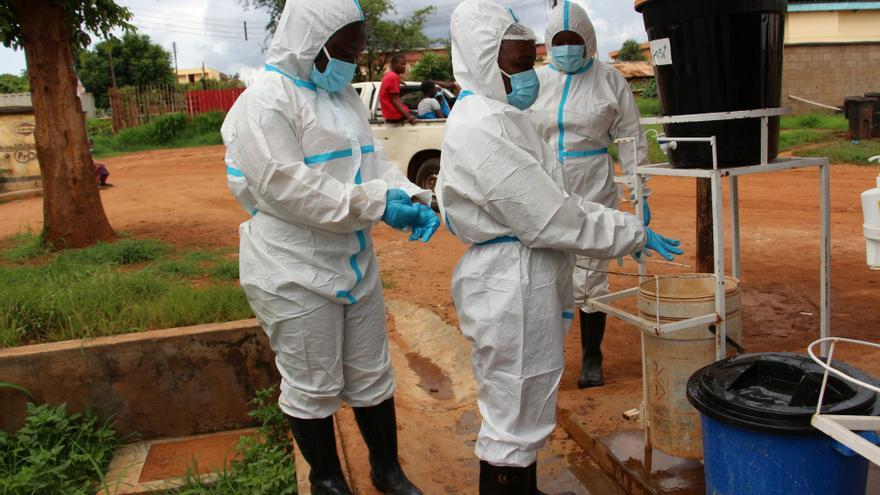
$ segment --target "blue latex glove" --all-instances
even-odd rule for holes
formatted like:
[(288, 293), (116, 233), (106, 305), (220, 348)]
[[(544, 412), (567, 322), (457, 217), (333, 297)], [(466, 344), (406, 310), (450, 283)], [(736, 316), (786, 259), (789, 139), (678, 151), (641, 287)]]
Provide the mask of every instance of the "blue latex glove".
[(386, 195), (386, 203), (401, 202), (410, 206), (412, 203), (410, 196), (403, 190), (394, 188), (395, 189), (388, 189)]
[[(684, 254), (683, 250), (679, 249), (680, 241), (664, 237), (658, 234), (648, 227), (646, 230), (648, 239), (645, 249), (657, 252), (664, 258), (669, 261), (673, 261), (675, 256)], [(637, 253), (635, 258), (640, 261), (642, 253)]]
[(414, 205), (408, 195), (403, 191), (399, 189), (389, 189), (387, 193), (386, 206), (382, 219), (387, 224), (393, 228), (400, 230), (409, 227), (415, 226), (419, 219), (420, 213), (419, 209)]
[(649, 226), (651, 222), (651, 212), (647, 195), (643, 199), (642, 206), (643, 204), (644, 222), (645, 226)]
[(432, 208), (422, 204), (414, 204), (419, 211), (419, 219), (409, 239), (411, 241), (421, 240), (423, 243), (427, 243), (433, 236), (442, 224), (439, 218)]

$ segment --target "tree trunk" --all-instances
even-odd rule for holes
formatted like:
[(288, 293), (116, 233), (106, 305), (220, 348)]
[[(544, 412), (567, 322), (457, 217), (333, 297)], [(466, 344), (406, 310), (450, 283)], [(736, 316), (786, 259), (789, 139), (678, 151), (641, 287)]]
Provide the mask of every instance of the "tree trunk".
[(696, 179), (697, 185), (696, 218), (697, 246), (696, 256), (697, 260), (697, 273), (714, 273), (715, 269), (714, 264), (714, 240), (712, 206), (712, 184), (710, 179), (701, 179)]
[(86, 247), (99, 241), (112, 239), (116, 236), (107, 219), (100, 197), (94, 169), (94, 163), (88, 146), (84, 114), (77, 93), (77, 79), (75, 74), (71, 40), (72, 31), (61, 7), (49, 0), (10, 0), (9, 4), (21, 26), (23, 46), (26, 54), (36, 126), (35, 138), (44, 191), (44, 233), (46, 242), (57, 249)]

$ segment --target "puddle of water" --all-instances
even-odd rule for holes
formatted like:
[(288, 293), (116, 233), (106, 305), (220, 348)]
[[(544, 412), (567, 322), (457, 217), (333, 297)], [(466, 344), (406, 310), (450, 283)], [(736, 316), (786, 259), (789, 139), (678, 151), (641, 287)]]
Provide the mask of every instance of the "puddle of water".
[(701, 461), (674, 457), (655, 449), (646, 463), (643, 436), (642, 431), (627, 431), (615, 433), (600, 440), (620, 462), (621, 460), (626, 467), (634, 472), (650, 486), (666, 494), (705, 494), (705, 488), (703, 466)]
[(456, 421), (454, 431), (456, 435), (474, 435), (478, 433), (481, 425), (481, 418), (477, 412), (472, 410), (465, 410)]
[(452, 381), (444, 370), (438, 366), (429, 359), (415, 352), (407, 352), (405, 355), (407, 359), (409, 367), (419, 376), (419, 381), (418, 386), (430, 394), (431, 397), (438, 400), (450, 400), (455, 398), (452, 386)]

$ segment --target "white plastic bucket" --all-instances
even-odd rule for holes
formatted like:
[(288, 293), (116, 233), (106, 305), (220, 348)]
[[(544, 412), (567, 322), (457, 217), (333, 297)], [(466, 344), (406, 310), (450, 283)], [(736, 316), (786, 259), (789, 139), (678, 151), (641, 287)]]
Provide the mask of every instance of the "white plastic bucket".
[[(695, 459), (702, 458), (702, 443), (699, 412), (691, 406), (686, 397), (687, 382), (691, 375), (703, 367), (716, 361), (715, 335), (709, 330), (710, 324), (701, 327), (659, 336), (647, 332), (645, 341), (647, 366), (648, 394), (647, 403), (652, 444), (655, 448), (674, 456)], [(638, 304), (640, 317), (654, 322), (658, 315), (661, 323), (669, 323), (715, 313), (715, 276), (698, 274), (680, 278), (660, 278), (658, 299), (657, 292), (658, 281), (654, 279), (645, 282), (639, 287)], [(737, 342), (741, 342), (742, 317), (740, 282), (732, 277), (727, 277), (726, 285), (727, 336)]]

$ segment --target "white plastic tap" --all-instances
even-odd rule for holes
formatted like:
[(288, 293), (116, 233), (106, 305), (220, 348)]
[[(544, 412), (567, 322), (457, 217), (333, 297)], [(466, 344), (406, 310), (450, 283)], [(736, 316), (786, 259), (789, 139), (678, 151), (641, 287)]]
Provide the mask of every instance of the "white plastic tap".
[[(880, 176), (878, 174), (876, 188), (863, 192), (861, 196), (863, 210), (865, 222), (863, 227), (867, 245), (867, 262), (872, 270), (880, 270)], [(869, 161), (880, 163), (880, 156), (871, 157)]]

